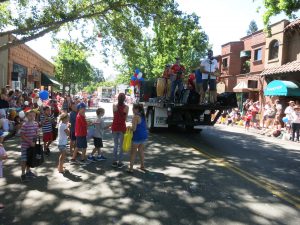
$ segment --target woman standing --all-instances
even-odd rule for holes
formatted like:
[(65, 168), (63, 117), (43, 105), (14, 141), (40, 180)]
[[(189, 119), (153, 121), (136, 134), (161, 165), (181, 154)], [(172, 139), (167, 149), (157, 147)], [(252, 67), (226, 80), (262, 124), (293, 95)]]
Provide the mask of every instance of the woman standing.
[[(127, 105), (125, 105), (125, 100), (126, 98), (124, 93), (120, 93), (118, 96), (118, 104), (114, 104), (113, 107), (113, 114), (114, 114), (112, 126), (112, 132), (114, 140), (114, 160), (112, 164), (113, 168), (114, 167), (122, 168), (124, 165), (122, 161), (123, 159), (123, 149), (122, 149), (124, 134), (126, 131), (126, 120), (128, 115), (128, 111), (129, 109)], [(118, 154), (118, 150), (119, 148), (119, 152)]]
[(133, 111), (134, 117), (133, 115), (132, 125), (133, 135), (131, 152), (130, 157), (130, 166), (127, 171), (127, 172), (132, 173), (133, 171), (133, 166), (135, 159), (135, 158), (137, 151), (139, 152), (140, 160), (141, 161), (140, 168), (141, 170), (145, 170), (144, 163), (144, 150), (146, 141), (148, 137), (148, 135), (146, 121), (143, 105), (139, 104), (135, 104), (133, 107)]

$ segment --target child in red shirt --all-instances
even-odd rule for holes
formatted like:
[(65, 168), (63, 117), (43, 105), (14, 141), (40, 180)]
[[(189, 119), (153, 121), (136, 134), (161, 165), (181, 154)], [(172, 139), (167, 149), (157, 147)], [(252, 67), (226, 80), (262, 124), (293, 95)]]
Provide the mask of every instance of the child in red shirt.
[(71, 160), (71, 162), (75, 162), (76, 160), (77, 155), (78, 151), (81, 151), (82, 152), (81, 157), (80, 164), (84, 165), (89, 163), (86, 160), (87, 139), (87, 132), (88, 124), (86, 120), (85, 112), (86, 106), (84, 103), (79, 103), (77, 106), (78, 113), (76, 117), (75, 129), (76, 143), (76, 147), (74, 153), (73, 151), (73, 156)]
[(248, 131), (250, 126), (250, 122), (252, 118), (252, 114), (251, 110), (248, 110), (248, 111), (245, 117), (245, 130), (247, 130)]

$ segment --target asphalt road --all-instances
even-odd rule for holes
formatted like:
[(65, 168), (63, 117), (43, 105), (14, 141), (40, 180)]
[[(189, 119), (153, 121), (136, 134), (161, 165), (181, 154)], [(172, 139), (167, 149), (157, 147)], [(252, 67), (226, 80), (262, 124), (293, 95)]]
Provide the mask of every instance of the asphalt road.
[[(176, 130), (162, 130), (150, 135), (146, 150), (146, 166), (149, 171), (145, 173), (136, 169), (133, 175), (127, 174), (124, 169), (112, 169), (111, 164), (113, 143), (110, 131), (106, 132), (104, 147), (108, 161), (91, 164), (87, 166), (71, 165), (66, 162), (66, 167), (70, 172), (64, 175), (57, 173), (56, 166), (58, 153), (55, 144), (50, 156), (42, 166), (33, 170), (38, 174), (37, 178), (28, 183), (20, 183), (20, 170), (18, 165), (19, 149), (19, 144), (17, 139), (8, 140), (5, 145), (9, 155), (9, 160), (5, 162), (4, 172), (5, 178), (0, 180), (0, 202), (5, 203), (5, 208), (0, 213), (0, 224), (47, 224), (51, 225), (58, 224), (83, 224), (141, 224), (145, 225), (160, 224), (168, 224), (172, 225), (183, 224), (292, 224), (299, 224), (300, 218), (300, 196), (299, 192), (300, 182), (300, 145), (263, 137), (249, 133), (243, 133), (243, 129), (221, 126), (206, 129), (199, 133), (189, 134), (180, 129)], [(111, 120), (111, 104), (103, 104), (106, 110), (107, 122)], [(94, 117), (95, 112), (88, 112), (88, 118)], [(88, 152), (93, 148), (91, 143)]]

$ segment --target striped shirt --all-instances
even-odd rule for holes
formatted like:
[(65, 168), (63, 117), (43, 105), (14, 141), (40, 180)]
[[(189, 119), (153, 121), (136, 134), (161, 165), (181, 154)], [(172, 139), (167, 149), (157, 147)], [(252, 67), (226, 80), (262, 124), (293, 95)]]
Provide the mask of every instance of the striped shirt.
[(54, 116), (53, 115), (47, 116), (49, 117), (48, 121), (45, 121), (45, 117), (46, 118), (44, 114), (41, 114), (40, 119), (40, 120), (42, 124), (42, 131), (43, 133), (47, 133), (52, 132), (52, 121), (54, 120)]
[[(38, 128), (38, 123), (36, 122), (25, 122), (22, 126), (21, 131), (21, 135), (25, 136), (26, 139), (33, 141), (37, 138)], [(26, 141), (22, 139), (21, 144), (21, 149), (26, 149), (30, 147), (30, 144)]]

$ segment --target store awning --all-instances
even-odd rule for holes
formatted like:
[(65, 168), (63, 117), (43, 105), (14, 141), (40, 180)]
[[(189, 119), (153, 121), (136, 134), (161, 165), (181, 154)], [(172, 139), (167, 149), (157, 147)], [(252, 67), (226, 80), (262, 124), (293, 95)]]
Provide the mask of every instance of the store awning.
[(233, 88), (233, 92), (248, 92), (249, 90), (248, 91), (248, 86), (246, 82), (245, 81), (241, 81)]
[(240, 54), (240, 58), (247, 57), (251, 57), (251, 51), (247, 51), (249, 50), (245, 51), (241, 51)]
[(264, 91), (264, 95), (267, 96), (283, 96), (300, 97), (300, 86), (296, 83), (291, 81), (275, 80), (268, 84)]
[(60, 84), (58, 81), (56, 81), (54, 77), (46, 74), (44, 73), (42, 73), (41, 76), (41, 85), (44, 86), (61, 86), (61, 82)]

